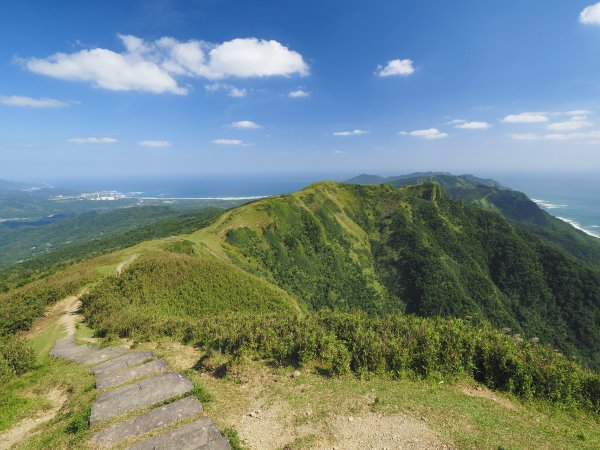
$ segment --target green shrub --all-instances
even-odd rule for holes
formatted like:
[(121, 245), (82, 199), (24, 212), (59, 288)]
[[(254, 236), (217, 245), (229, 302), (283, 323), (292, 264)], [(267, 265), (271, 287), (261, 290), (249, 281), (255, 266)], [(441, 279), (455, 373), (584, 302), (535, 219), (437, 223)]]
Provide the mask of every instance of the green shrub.
[(14, 376), (18, 376), (32, 368), (35, 362), (35, 356), (33, 351), (23, 339), (13, 336), (0, 337), (0, 384), (4, 383)]

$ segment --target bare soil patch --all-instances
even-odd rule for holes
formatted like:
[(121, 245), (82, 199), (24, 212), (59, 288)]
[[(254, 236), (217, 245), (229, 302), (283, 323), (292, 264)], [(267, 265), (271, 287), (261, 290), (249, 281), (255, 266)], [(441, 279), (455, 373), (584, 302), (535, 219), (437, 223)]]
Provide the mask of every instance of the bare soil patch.
[(494, 392), (482, 387), (466, 386), (460, 389), (464, 394), (473, 397), (477, 397), (486, 399), (494, 402), (512, 411), (516, 410), (514, 403), (507, 399), (499, 396)]
[(57, 414), (68, 399), (67, 394), (60, 389), (56, 388), (49, 392), (44, 396), (52, 405), (51, 409), (43, 412), (33, 417), (25, 418), (7, 431), (0, 435), (0, 450), (10, 449), (15, 444), (24, 441), (36, 433), (35, 429), (39, 426), (53, 419)]
[(43, 317), (35, 321), (30, 329), (22, 333), (22, 336), (28, 339), (37, 335), (57, 321), (70, 329), (71, 323), (74, 331), (75, 316), (80, 306), (79, 300), (79, 296), (69, 296), (48, 308)]

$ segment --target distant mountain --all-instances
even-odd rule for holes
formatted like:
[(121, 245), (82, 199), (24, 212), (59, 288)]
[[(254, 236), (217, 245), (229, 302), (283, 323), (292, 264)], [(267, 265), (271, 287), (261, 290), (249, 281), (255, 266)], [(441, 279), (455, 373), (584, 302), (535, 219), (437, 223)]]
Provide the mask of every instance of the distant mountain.
[(491, 179), (484, 179), (468, 174), (457, 176), (451, 174), (447, 172), (418, 172), (399, 176), (382, 177), (377, 175), (362, 174), (346, 181), (347, 183), (358, 184), (391, 184), (397, 187), (407, 185), (411, 185), (429, 182), (435, 182), (445, 189), (456, 187), (473, 187), (482, 186), (493, 187), (499, 189), (508, 189), (496, 181)]
[(479, 207), (499, 213), (545, 241), (593, 268), (600, 269), (600, 239), (592, 237), (566, 223), (543, 210), (525, 194), (503, 186), (495, 180), (479, 178), (472, 175), (454, 175), (443, 172), (425, 172), (384, 178), (376, 175), (362, 175), (348, 180), (349, 183), (364, 184), (390, 184), (396, 187), (414, 185), (426, 182), (434, 182), (439, 184), (451, 198), (475, 205)]
[(32, 191), (42, 189), (50, 187), (42, 184), (33, 184), (16, 182), (4, 180), (0, 180), (0, 192), (7, 191)]

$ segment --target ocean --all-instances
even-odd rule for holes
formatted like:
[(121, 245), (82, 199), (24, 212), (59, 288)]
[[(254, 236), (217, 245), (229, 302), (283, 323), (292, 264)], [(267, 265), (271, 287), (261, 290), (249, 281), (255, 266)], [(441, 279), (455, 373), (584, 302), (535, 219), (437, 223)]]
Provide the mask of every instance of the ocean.
[(508, 174), (492, 176), (496, 180), (508, 187), (525, 193), (541, 207), (551, 214), (569, 223), (584, 232), (600, 239), (600, 175), (592, 174), (535, 174)]
[(314, 182), (325, 180), (341, 181), (349, 178), (353, 175), (337, 175), (332, 177), (316, 174), (308, 175), (209, 175), (166, 177), (146, 177), (90, 179), (68, 179), (52, 180), (51, 184), (55, 187), (80, 192), (97, 192), (114, 191), (134, 197), (156, 198), (243, 198), (275, 195), (297, 191)]
[[(221, 198), (266, 196), (294, 192), (314, 182), (326, 180), (341, 181), (351, 178), (357, 174), (342, 174), (248, 175), (216, 175), (104, 179), (55, 180), (52, 184), (57, 187), (70, 189), (81, 192), (116, 191), (134, 197), (173, 198)], [(493, 178), (508, 187), (525, 193), (550, 213), (592, 236), (600, 237), (600, 176), (592, 174), (554, 174), (526, 173), (496, 174), (474, 173), (478, 176)]]

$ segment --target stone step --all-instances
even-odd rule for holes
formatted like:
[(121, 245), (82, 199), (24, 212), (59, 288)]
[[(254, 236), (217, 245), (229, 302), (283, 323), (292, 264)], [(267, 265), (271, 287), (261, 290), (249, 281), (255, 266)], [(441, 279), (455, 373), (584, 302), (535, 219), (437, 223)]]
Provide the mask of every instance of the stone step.
[(101, 374), (97, 375), (96, 384), (96, 389), (104, 389), (116, 386), (125, 383), (134, 379), (157, 373), (158, 372), (166, 370), (168, 366), (165, 360), (161, 359), (148, 362), (147, 363), (124, 370), (108, 374)]
[(168, 372), (151, 378), (147, 378), (129, 385), (99, 394), (92, 406), (90, 422), (92, 424), (114, 417), (163, 402), (171, 398), (188, 393), (193, 389), (193, 385), (185, 375), (174, 372)]
[(89, 355), (98, 350), (98, 348), (93, 346), (81, 345), (71, 344), (73, 345), (63, 345), (59, 347), (58, 345), (54, 347), (50, 354), (55, 357), (61, 358), (73, 361), (77, 358), (80, 358)]
[(101, 364), (97, 365), (92, 368), (92, 372), (96, 375), (102, 374), (106, 374), (141, 364), (155, 358), (155, 354), (148, 352), (136, 352), (134, 353), (129, 353)]
[(186, 450), (230, 450), (231, 448), (227, 439), (223, 438), (218, 429), (208, 417), (203, 418), (161, 434), (129, 447), (130, 450), (165, 450), (169, 449)]
[(202, 412), (202, 407), (199, 401), (194, 397), (191, 396), (163, 406), (124, 422), (110, 426), (103, 430), (96, 433), (91, 436), (91, 441), (99, 445), (106, 447), (111, 447), (115, 444), (123, 440), (140, 436), (151, 431), (171, 425), (184, 419), (194, 417)]
[(124, 348), (116, 347), (110, 347), (98, 349), (98, 351), (86, 357), (78, 358), (74, 360), (81, 365), (89, 366), (101, 363), (110, 359), (112, 359), (122, 355), (128, 351)]

